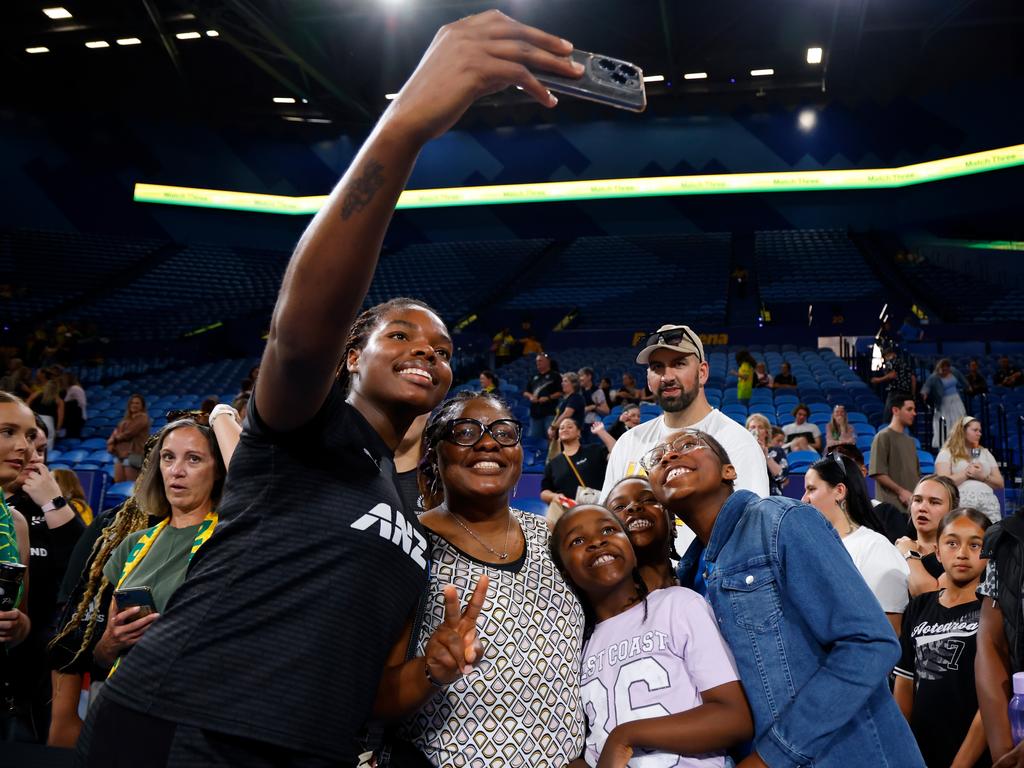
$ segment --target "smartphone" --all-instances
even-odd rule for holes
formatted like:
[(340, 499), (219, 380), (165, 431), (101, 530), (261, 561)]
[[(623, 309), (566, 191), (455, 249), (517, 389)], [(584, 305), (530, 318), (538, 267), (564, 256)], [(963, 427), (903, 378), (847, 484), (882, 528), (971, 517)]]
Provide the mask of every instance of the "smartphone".
[(634, 64), (607, 56), (574, 49), (571, 55), (572, 60), (583, 65), (584, 69), (582, 76), (578, 79), (557, 76), (546, 72), (533, 72), (539, 82), (552, 91), (635, 112), (645, 111), (647, 102), (642, 70)]
[(27, 568), (21, 563), (0, 563), (0, 611), (7, 612), (15, 609), (19, 593)]
[(150, 587), (144, 586), (122, 589), (114, 592), (114, 596), (117, 602), (118, 612), (134, 607), (139, 607), (140, 611), (132, 618), (132, 622), (157, 611)]

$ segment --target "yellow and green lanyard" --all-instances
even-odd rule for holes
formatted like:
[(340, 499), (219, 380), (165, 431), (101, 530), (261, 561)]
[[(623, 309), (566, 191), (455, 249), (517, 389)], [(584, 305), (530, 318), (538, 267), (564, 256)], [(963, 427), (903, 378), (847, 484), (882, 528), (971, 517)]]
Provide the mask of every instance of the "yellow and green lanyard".
[[(13, 563), (17, 564), (21, 562), (15, 527), (12, 513), (1, 490), (0, 493), (0, 562)], [(20, 605), (24, 592), (24, 582), (19, 587), (19, 593), (15, 605)]]
[[(149, 533), (142, 536), (131, 549), (127, 557), (115, 589), (119, 589), (128, 577), (149, 552), (153, 544), (169, 523), (169, 519), (164, 519)], [(200, 525), (190, 550), (189, 557), (189, 562), (204, 543), (211, 537), (218, 522), (218, 516), (216, 511), (209, 512)], [(122, 659), (118, 657), (108, 675), (113, 675)]]

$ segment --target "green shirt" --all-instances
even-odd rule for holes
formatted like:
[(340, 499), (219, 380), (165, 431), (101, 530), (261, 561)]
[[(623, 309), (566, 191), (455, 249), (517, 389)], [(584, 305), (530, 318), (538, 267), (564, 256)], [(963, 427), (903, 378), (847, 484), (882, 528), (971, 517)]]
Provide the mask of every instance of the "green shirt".
[(739, 400), (748, 400), (752, 396), (754, 368), (748, 362), (744, 362), (739, 366), (738, 373), (737, 396)]
[[(158, 536), (143, 559), (134, 569), (125, 581), (121, 588), (148, 586), (152, 593), (157, 612), (162, 613), (171, 595), (184, 580), (189, 562), (189, 555), (200, 525), (176, 529), (168, 524)], [(129, 552), (142, 536), (151, 532), (152, 528), (131, 534), (117, 546), (104, 567), (104, 574), (111, 585), (116, 585), (120, 579)]]

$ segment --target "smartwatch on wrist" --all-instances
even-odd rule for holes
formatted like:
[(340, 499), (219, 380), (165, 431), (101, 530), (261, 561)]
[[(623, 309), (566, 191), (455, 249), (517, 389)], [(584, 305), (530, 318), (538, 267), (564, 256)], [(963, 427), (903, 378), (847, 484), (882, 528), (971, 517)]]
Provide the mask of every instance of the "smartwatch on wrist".
[(912, 560), (910, 559), (919, 560), (923, 559), (921, 553), (915, 550), (908, 550), (904, 556), (906, 560)]
[(60, 509), (68, 505), (67, 499), (62, 496), (58, 496), (41, 507), (42, 511), (45, 513)]

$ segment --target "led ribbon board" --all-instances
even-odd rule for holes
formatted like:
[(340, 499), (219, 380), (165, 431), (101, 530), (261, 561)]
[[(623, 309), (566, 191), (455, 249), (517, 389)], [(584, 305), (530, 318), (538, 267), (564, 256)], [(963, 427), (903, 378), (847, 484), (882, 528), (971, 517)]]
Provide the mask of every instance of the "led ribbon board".
[[(759, 193), (899, 188), (1024, 165), (1024, 144), (1002, 148), (894, 168), (762, 173), (744, 173), (636, 178), (406, 190), (400, 196), (397, 207), (405, 209), (687, 195)], [(275, 195), (136, 183), (133, 200), (140, 202), (295, 215), (314, 215), (327, 200), (327, 195), (309, 196)]]

